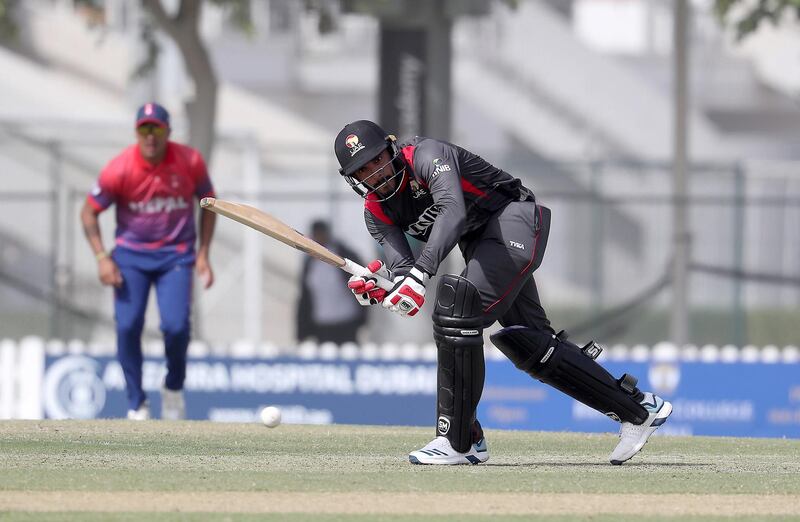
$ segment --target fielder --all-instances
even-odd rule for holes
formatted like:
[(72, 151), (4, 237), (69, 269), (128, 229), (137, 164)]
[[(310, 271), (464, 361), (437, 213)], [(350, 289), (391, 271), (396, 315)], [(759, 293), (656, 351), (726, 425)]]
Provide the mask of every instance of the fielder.
[[(424, 447), (409, 454), (411, 464), (479, 464), (489, 459), (488, 447), (476, 414), (484, 383), (483, 329), (498, 320), (504, 328), (491, 336), (491, 340), (519, 369), (621, 423), (619, 442), (609, 457), (612, 464), (621, 464), (639, 452), (651, 434), (671, 415), (672, 405), (656, 395), (637, 389), (637, 379), (627, 373), (617, 380), (594, 360), (602, 349), (593, 341), (582, 347), (571, 343), (564, 332), (555, 333), (541, 304), (532, 274), (542, 261), (549, 233), (550, 209), (537, 204), (533, 193), (515, 178), (476, 155), (454, 144), (419, 136), (402, 145), (372, 121), (361, 120), (345, 125), (333, 143), (342, 174), (354, 191), (365, 199), (365, 222), (371, 236), (383, 246), (387, 262), (374, 261), (368, 265), (369, 270), (395, 281), (390, 292), (377, 287), (369, 277), (352, 276), (347, 284), (360, 304), (367, 306), (382, 303), (383, 307), (405, 316), (414, 316), (425, 303), (426, 283), (457, 244), (467, 265), (461, 275), (442, 274), (437, 285), (432, 317), (438, 360), (436, 437)], [(426, 243), (415, 259), (405, 235)]]
[[(102, 284), (113, 286), (118, 358), (126, 380), (129, 420), (145, 420), (150, 418), (150, 408), (142, 384), (143, 357), (141, 339), (150, 286), (155, 286), (161, 321), (160, 327), (164, 337), (167, 372), (161, 391), (163, 419), (185, 419), (185, 403), (182, 390), (185, 378), (187, 350), (190, 339), (190, 315), (193, 275), (195, 269), (207, 288), (213, 284), (213, 273), (208, 257), (216, 216), (210, 212), (201, 212), (199, 248), (195, 250), (198, 235), (195, 228), (193, 200), (215, 195), (203, 158), (197, 150), (170, 140), (170, 119), (167, 110), (155, 103), (147, 103), (138, 110), (135, 125), (137, 142), (110, 161), (100, 174), (97, 184), (88, 196), (81, 212), (81, 218), (86, 236), (98, 263), (98, 275)], [(103, 245), (97, 216), (116, 202), (116, 246), (110, 254)]]

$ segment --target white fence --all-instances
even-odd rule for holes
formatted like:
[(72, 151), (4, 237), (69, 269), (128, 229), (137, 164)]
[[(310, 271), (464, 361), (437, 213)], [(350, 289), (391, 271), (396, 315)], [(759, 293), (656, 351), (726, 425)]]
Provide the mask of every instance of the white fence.
[(44, 373), (45, 357), (45, 346), (40, 338), (30, 337), (17, 342), (9, 340), (0, 341), (0, 419), (18, 418), (23, 419), (41, 419), (43, 415), (43, 402), (42, 377)]

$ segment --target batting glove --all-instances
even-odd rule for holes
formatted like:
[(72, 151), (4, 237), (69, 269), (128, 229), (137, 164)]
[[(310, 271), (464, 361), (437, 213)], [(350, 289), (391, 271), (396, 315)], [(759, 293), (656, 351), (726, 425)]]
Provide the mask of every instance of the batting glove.
[(393, 288), (384, 299), (382, 305), (386, 308), (403, 316), (415, 316), (424, 303), (425, 289), (425, 285), (430, 278), (428, 274), (415, 267), (404, 277), (399, 277), (395, 279), (395, 283)]
[[(353, 293), (359, 304), (363, 306), (370, 306), (382, 302), (387, 294), (387, 291), (377, 286), (377, 279), (369, 276), (357, 276), (353, 275), (348, 281), (348, 287)], [(381, 260), (375, 260), (368, 264), (366, 268), (375, 275), (388, 279), (392, 277)]]

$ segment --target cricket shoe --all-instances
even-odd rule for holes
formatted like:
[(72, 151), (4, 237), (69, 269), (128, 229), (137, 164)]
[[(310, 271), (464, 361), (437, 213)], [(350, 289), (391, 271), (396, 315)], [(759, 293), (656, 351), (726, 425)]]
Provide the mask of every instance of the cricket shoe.
[(161, 391), (162, 406), (161, 417), (164, 420), (182, 420), (186, 418), (184, 394), (182, 390), (169, 390), (166, 386), (162, 386)]
[(484, 437), (471, 445), (470, 449), (465, 453), (458, 452), (452, 446), (447, 438), (443, 436), (438, 436), (421, 449), (414, 451), (409, 454), (409, 461), (413, 464), (449, 465), (468, 464), (479, 464), (487, 461), (489, 457), (488, 448)]
[(144, 401), (136, 410), (129, 409), (127, 413), (127, 419), (139, 421), (144, 420), (150, 420), (150, 411), (148, 401)]
[(622, 421), (619, 434), (620, 440), (610, 456), (610, 462), (614, 465), (619, 465), (636, 455), (643, 447), (651, 435), (665, 422), (672, 412), (672, 404), (647, 391), (641, 403), (649, 413), (648, 418), (640, 425)]

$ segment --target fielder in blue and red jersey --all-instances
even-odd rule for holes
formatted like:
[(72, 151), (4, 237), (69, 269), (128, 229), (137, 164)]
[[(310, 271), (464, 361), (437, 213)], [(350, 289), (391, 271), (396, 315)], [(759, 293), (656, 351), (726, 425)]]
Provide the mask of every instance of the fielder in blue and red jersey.
[[(81, 212), (81, 218), (87, 238), (98, 262), (99, 279), (105, 285), (113, 286), (118, 355), (125, 376), (129, 403), (128, 417), (132, 419), (150, 418), (149, 405), (142, 384), (142, 361), (141, 337), (150, 286), (155, 286), (165, 344), (167, 373), (162, 390), (162, 418), (178, 419), (185, 417), (185, 406), (182, 393), (190, 333), (190, 318), (193, 272), (195, 268), (206, 289), (213, 284), (213, 275), (208, 256), (216, 215), (208, 212), (201, 213), (198, 249), (194, 216), (195, 198), (216, 197), (201, 154), (193, 148), (170, 141), (170, 124), (168, 111), (156, 103), (147, 103), (138, 110), (136, 121), (137, 142), (112, 159), (102, 171)], [(110, 254), (104, 249), (97, 216), (112, 204), (116, 205), (115, 247)]]

